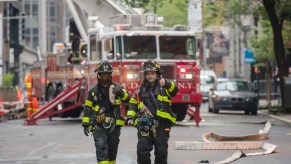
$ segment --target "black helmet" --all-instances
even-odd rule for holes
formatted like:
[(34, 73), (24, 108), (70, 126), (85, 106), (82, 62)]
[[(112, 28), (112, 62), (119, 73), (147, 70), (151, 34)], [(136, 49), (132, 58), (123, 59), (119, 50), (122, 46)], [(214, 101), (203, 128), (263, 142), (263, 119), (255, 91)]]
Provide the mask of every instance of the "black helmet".
[(100, 73), (112, 73), (113, 71), (111, 64), (107, 61), (101, 61), (98, 65), (97, 70), (96, 68), (95, 72)]
[(156, 61), (152, 60), (147, 60), (149, 61), (144, 62), (144, 67), (143, 72), (151, 71), (155, 71), (159, 73), (162, 73), (161, 69), (160, 71), (160, 66)]

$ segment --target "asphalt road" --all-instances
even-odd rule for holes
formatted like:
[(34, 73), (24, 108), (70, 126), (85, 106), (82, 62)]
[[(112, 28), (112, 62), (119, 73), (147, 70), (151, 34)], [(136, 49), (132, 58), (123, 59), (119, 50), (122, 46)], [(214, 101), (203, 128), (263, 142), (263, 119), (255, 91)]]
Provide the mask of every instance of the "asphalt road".
[[(93, 138), (84, 136), (81, 124), (81, 119), (62, 119), (54, 118), (52, 122), (47, 119), (37, 121), (38, 125), (34, 126), (23, 126), (24, 120), (15, 120), (4, 123), (0, 123), (0, 163), (11, 164), (96, 164), (95, 150)], [(204, 105), (201, 110), (202, 121), (199, 127), (196, 127), (194, 122), (186, 120), (179, 122), (176, 126), (172, 128), (171, 135), (169, 142), (169, 150), (168, 164), (189, 164), (198, 163), (202, 160), (207, 160), (211, 163), (219, 162), (231, 156), (236, 150), (175, 150), (174, 145), (175, 141), (197, 141), (202, 142), (202, 135), (207, 132), (212, 132), (223, 135), (239, 136), (258, 133), (259, 130), (264, 128), (267, 119), (273, 124), (269, 133), (269, 137), (266, 142), (277, 145), (276, 153), (265, 155), (239, 158), (235, 163), (239, 164), (252, 163), (260, 164), (258, 163), (290, 163), (291, 158), (290, 154), (291, 150), (291, 139), (290, 135), (291, 131), (290, 125), (265, 115), (259, 114), (256, 116), (246, 115), (242, 112), (230, 112), (226, 111), (219, 114), (208, 113)], [(136, 129), (132, 127), (126, 126), (122, 130), (117, 160), (117, 164), (136, 164), (136, 146), (137, 140)], [(242, 150), (245, 152), (261, 152), (264, 150)], [(152, 162), (155, 156), (152, 153)]]

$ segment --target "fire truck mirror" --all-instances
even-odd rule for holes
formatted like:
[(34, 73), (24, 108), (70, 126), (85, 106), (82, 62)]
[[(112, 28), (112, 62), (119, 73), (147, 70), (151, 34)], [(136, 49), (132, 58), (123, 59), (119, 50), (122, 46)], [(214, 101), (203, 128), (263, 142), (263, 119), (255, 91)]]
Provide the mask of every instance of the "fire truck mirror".
[(121, 54), (119, 53), (117, 53), (116, 56), (117, 59), (120, 59), (121, 58)]
[(107, 56), (108, 59), (113, 59), (114, 57), (112, 53), (108, 53)]

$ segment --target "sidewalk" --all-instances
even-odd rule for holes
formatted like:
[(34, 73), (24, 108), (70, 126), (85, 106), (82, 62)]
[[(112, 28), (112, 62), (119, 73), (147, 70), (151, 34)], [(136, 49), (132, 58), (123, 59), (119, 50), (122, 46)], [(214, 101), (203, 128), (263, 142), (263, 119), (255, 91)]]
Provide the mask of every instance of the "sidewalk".
[(278, 106), (282, 106), (280, 105), (280, 101), (276, 100), (272, 100), (271, 102), (271, 106), (269, 110), (267, 107), (267, 101), (265, 100), (260, 100), (259, 103), (259, 107), (260, 107), (258, 111), (258, 113), (264, 114), (276, 119), (280, 120), (287, 123), (291, 124), (291, 113), (282, 113), (281, 111), (277, 111), (280, 109), (274, 109), (278, 107)]

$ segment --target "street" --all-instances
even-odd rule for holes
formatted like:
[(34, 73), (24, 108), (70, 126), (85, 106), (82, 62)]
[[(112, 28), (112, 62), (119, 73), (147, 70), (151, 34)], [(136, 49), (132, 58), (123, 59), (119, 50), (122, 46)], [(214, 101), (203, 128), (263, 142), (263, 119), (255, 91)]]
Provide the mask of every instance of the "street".
[[(81, 126), (81, 119), (64, 119), (54, 118), (51, 122), (47, 118), (37, 121), (38, 125), (34, 126), (23, 126), (24, 120), (9, 120), (8, 122), (0, 124), (0, 163), (11, 164), (49, 164), (53, 163), (64, 164), (92, 164), (96, 163), (95, 150), (94, 144), (92, 136), (87, 137), (83, 134), (83, 130)], [(269, 139), (264, 141), (278, 146), (275, 153), (266, 155), (246, 157), (243, 157), (232, 163), (240, 164), (247, 163), (289, 163), (291, 158), (290, 156), (291, 146), (291, 139), (290, 135), (291, 131), (290, 125), (262, 114), (259, 112), (257, 116), (250, 115), (246, 115), (242, 112), (224, 111), (219, 114), (207, 113), (207, 104), (203, 104), (201, 111), (202, 122), (198, 128), (195, 123), (186, 119), (172, 128), (171, 135), (169, 142), (168, 159), (168, 164), (189, 164), (198, 163), (202, 160), (207, 160), (211, 163), (219, 162), (231, 156), (236, 150), (174, 150), (174, 141), (202, 141), (202, 135), (207, 132), (213, 132), (221, 135), (238, 136), (253, 134), (258, 133), (259, 129), (263, 129), (267, 120), (271, 122), (272, 126), (269, 132)], [(136, 164), (136, 155), (137, 131), (134, 127), (125, 126), (122, 130), (117, 160), (117, 164)], [(241, 150), (246, 153), (253, 152), (261, 152), (265, 150)], [(152, 152), (152, 163), (155, 157)]]

